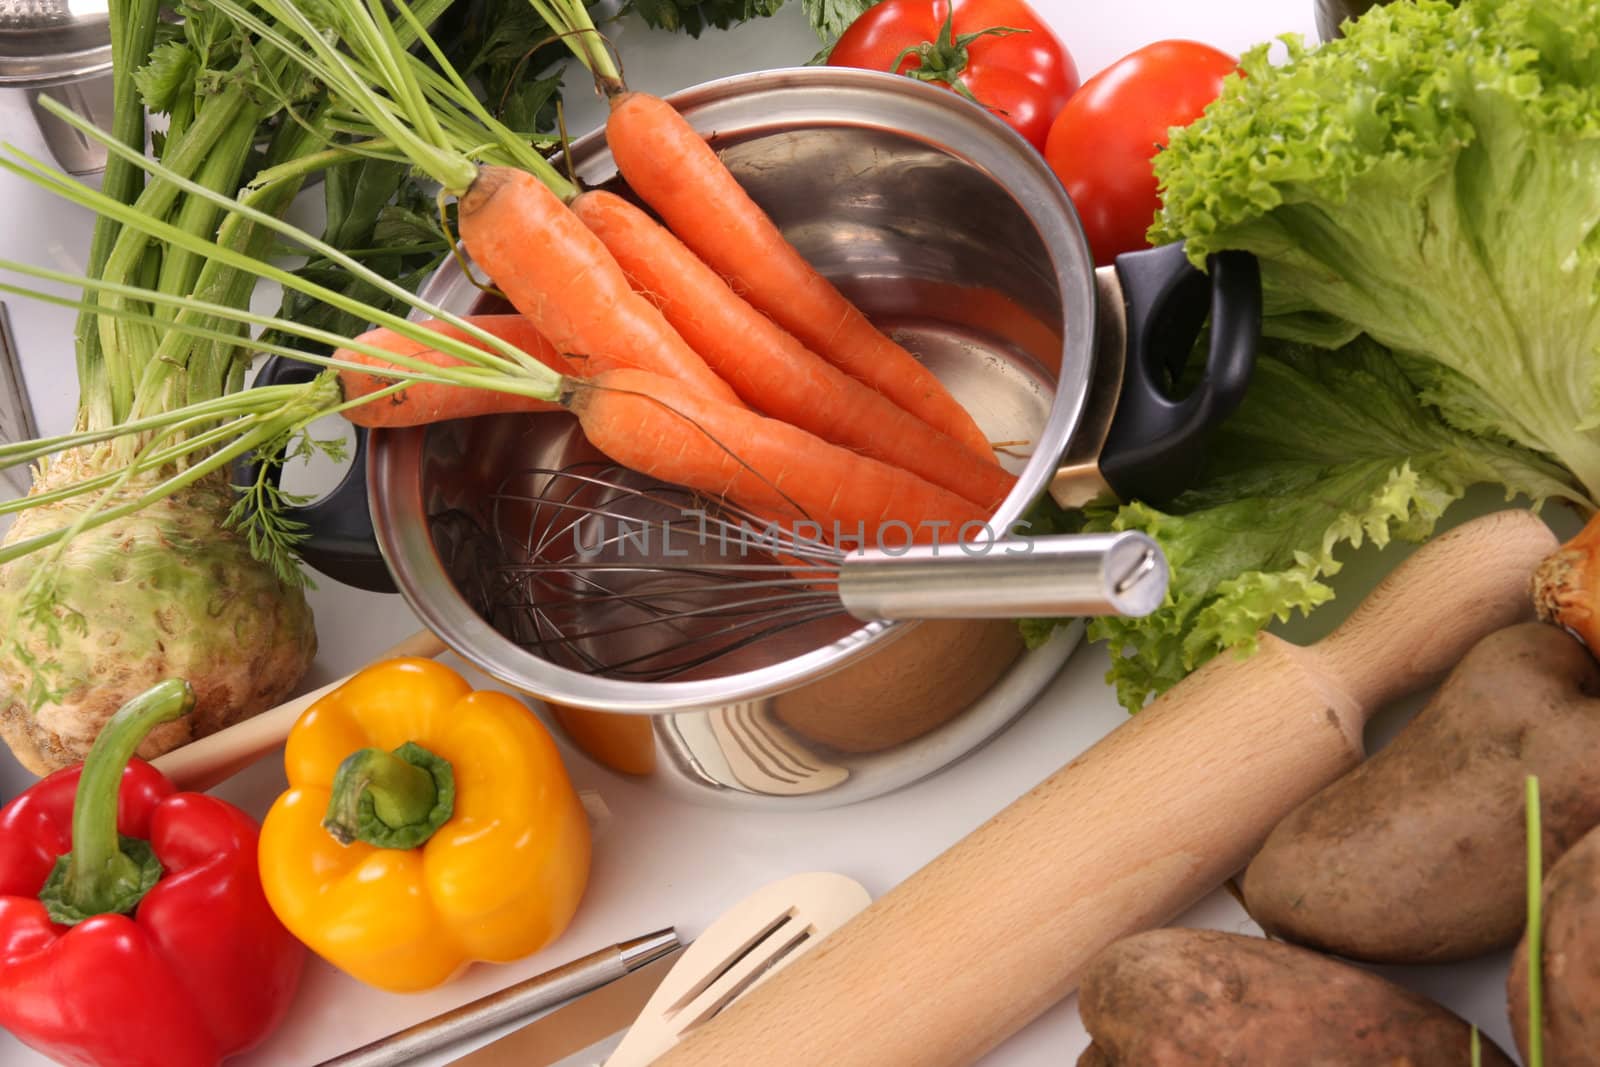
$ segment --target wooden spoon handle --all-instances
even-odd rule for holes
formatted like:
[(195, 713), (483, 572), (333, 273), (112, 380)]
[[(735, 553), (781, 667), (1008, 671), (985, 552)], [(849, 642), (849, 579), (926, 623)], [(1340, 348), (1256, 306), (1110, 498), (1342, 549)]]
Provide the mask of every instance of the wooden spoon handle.
[(1409, 557), (1329, 642), (1330, 656), (1264, 636), (1259, 652), (1247, 659), (1221, 655), (886, 895), (808, 955), (698, 1030), (656, 1063), (658, 1067), (954, 1067), (972, 1062), (1074, 989), (1081, 969), (1101, 948), (1125, 935), (1169, 921), (1238, 870), (1279, 819), (1361, 759), (1361, 727), (1372, 708), (1360, 700), (1431, 680), (1483, 636), (1529, 615), (1528, 576), (1556, 540), (1535, 517), (1514, 511), (1486, 517), (1443, 536)]
[[(151, 762), (181, 790), (194, 791), (209, 789), (242, 769), (276, 746), (283, 744), (292, 726), (310, 705), (349, 680), (353, 673), (208, 736), (198, 739), (155, 759)], [(436, 657), (446, 650), (444, 643), (431, 631), (421, 630), (374, 657), (374, 662), (403, 657)]]

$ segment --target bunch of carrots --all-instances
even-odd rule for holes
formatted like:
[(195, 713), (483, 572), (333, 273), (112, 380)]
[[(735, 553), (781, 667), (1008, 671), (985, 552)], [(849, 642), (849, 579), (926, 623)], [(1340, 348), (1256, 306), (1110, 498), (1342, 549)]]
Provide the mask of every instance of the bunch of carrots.
[[(516, 315), (464, 317), (421, 298), (265, 208), (255, 181), (234, 197), (191, 179), (49, 100), (42, 105), (126, 164), (218, 211), (224, 221), (215, 235), (184, 229), (60, 173), (16, 149), (0, 146), (0, 169), (203, 263), (278, 284), (378, 327), (355, 339), (234, 303), (16, 262), (0, 263), (0, 269), (85, 293), (77, 299), (2, 281), (0, 289), (136, 325), (157, 324), (148, 308), (171, 310), (158, 324), (167, 333), (301, 359), (326, 369), (309, 383), (239, 391), (118, 424), (0, 447), (0, 466), (16, 465), (127, 435), (149, 435), (126, 470), (158, 477), (158, 484), (132, 501), (117, 498), (111, 475), (70, 479), (50, 496), (90, 502), (78, 520), (0, 547), (0, 566), (61, 545), (166, 498), (193, 480), (220, 470), (263, 439), (290, 440), (334, 412), (366, 426), (398, 427), (491, 412), (559, 410), (574, 413), (592, 444), (622, 466), (731, 502), (764, 519), (868, 538), (890, 526), (921, 541), (978, 536), (1015, 485), (968, 414), (915, 358), (884, 335), (798, 255), (698, 134), (665, 101), (626, 90), (579, 0), (530, 0), (563, 35), (612, 99), (607, 136), (624, 178), (667, 226), (613, 194), (576, 189), (531, 144), (488, 112), (444, 57), (411, 7), (377, 0), (328, 0), (303, 7), (287, 0), (213, 0), (220, 15), (327, 88), (327, 121), (310, 122), (293, 96), (279, 101), (300, 128), (328, 138), (323, 154), (333, 161), (370, 157), (409, 162), (455, 197), (462, 244), (517, 308)], [(415, 322), (234, 246), (225, 233), (255, 227), (333, 264), (429, 321)], [(269, 495), (249, 499), (284, 538), (290, 529)], [(326, 357), (274, 340), (281, 335), (337, 350)], [(180, 389), (188, 367), (170, 368)]]
[(827, 530), (873, 531), (893, 519), (910, 525), (924, 542), (947, 530), (980, 530), (1015, 485), (970, 415), (916, 358), (880, 331), (792, 247), (700, 135), (668, 102), (626, 88), (580, 0), (534, 0), (610, 97), (607, 140), (624, 180), (668, 225), (611, 192), (580, 190), (483, 110), (403, 4), (392, 8), (433, 57), (432, 66), (401, 48), (382, 0), (335, 0), (303, 15), (290, 0), (221, 0), (220, 5), (258, 34), (289, 26), (299, 40), (275, 39), (376, 134), (370, 141), (406, 158), (456, 198), (460, 241), (518, 313), (427, 324), (428, 330), (486, 351), (508, 347), (525, 356), (522, 375), (540, 378), (542, 389), (497, 393), (492, 375), (473, 379), (474, 388), (438, 380), (394, 386), (423, 365), (456, 370), (464, 363), (458, 346), (432, 346), (414, 331), (379, 327), (334, 355), (347, 403), (382, 393), (382, 401), (346, 406), (346, 417), (367, 427), (396, 427), (493, 412), (563, 410), (576, 414), (589, 441), (615, 461), (656, 478), (724, 498), (773, 520), (812, 520)]

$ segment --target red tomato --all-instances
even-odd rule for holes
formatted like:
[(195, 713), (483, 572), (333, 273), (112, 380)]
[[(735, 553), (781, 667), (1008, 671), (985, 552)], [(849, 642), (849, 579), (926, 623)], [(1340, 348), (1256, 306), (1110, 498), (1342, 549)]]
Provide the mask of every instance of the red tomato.
[[(829, 65), (888, 70), (950, 87), (988, 108), (1042, 151), (1053, 118), (1077, 88), (1080, 80), (1073, 59), (1047, 25), (1021, 0), (881, 0), (856, 19), (841, 36), (829, 54)], [(1024, 32), (984, 33), (1001, 27)]]
[(1192, 123), (1220, 92), (1225, 76), (1237, 69), (1237, 59), (1210, 46), (1190, 41), (1160, 41), (1135, 51), (1089, 79), (1060, 112), (1050, 129), (1044, 155), (1072, 198), (1090, 242), (1096, 262), (1104, 264), (1120, 253), (1147, 247), (1145, 235), (1161, 205), (1151, 160), (1168, 141), (1170, 129)]

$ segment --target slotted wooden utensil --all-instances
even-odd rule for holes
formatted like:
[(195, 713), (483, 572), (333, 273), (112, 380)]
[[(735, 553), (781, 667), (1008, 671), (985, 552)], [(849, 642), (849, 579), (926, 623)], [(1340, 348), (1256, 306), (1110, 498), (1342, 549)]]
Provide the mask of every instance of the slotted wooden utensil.
[(728, 1005), (792, 963), (869, 904), (870, 896), (858, 882), (836, 873), (814, 872), (792, 876), (761, 888), (723, 914), (695, 939), (649, 1000), (638, 1019), (605, 1063), (605, 1067), (645, 1067), (679, 1042), (684, 1033), (716, 1016)]
[(1363, 759), (1363, 726), (1376, 708), (1438, 681), (1481, 637), (1531, 616), (1530, 574), (1557, 541), (1538, 517), (1515, 509), (1482, 517), (1437, 538), (1404, 561), (1332, 635), (1306, 648), (1264, 634), (1253, 657), (1219, 656), (865, 910), (813, 952), (698, 1029), (656, 1062), (662, 1067), (950, 1067), (971, 1063), (1074, 989), (1081, 969), (1101, 948), (1125, 935), (1168, 922), (1240, 869), (1280, 818)]

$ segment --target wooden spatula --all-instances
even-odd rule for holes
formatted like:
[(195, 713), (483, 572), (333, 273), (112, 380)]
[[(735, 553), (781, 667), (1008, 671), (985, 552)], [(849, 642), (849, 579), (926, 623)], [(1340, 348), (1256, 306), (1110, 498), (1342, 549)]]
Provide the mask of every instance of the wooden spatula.
[(789, 965), (869, 904), (871, 898), (862, 885), (840, 874), (817, 872), (788, 877), (756, 891), (715, 920), (690, 946), (647, 1003), (640, 1016), (605, 1063), (605, 1067), (645, 1067), (680, 1040), (684, 1033), (714, 1017), (732, 1002)]
[(1221, 655), (882, 898), (812, 952), (687, 1037), (658, 1061), (658, 1067), (949, 1067), (969, 1064), (1075, 988), (1080, 970), (1101, 948), (1124, 935), (1168, 922), (1243, 866), (1273, 826), (1300, 802), (1354, 766), (1363, 756), (1362, 728), (1371, 711), (1440, 679), (1480, 638), (1531, 615), (1530, 573), (1557, 542), (1543, 522), (1527, 512), (1506, 510), (1464, 525), (1421, 548), (1390, 575), (1331, 636), (1306, 649), (1265, 635), (1252, 658)]

